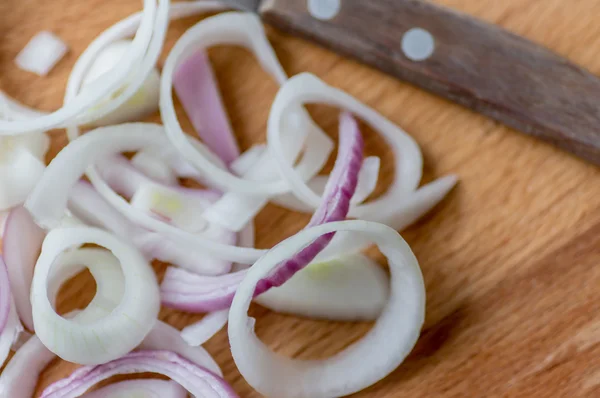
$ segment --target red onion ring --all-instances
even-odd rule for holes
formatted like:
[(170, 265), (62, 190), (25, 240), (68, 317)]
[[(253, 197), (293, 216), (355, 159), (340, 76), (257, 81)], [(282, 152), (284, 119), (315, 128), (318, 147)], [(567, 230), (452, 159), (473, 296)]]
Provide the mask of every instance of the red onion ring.
[(134, 397), (157, 398), (187, 398), (188, 395), (186, 390), (178, 384), (173, 382), (157, 379), (146, 379), (142, 380), (129, 380), (113, 384), (84, 395), (83, 398), (111, 398)]
[(7, 322), (10, 311), (11, 304), (11, 292), (8, 273), (6, 265), (0, 256), (0, 334), (3, 332)]
[(80, 396), (92, 386), (117, 374), (130, 374), (144, 372), (160, 373), (169, 377), (178, 383), (196, 397), (213, 398), (234, 398), (238, 397), (231, 387), (222, 379), (210, 371), (191, 362), (172, 352), (166, 351), (141, 351), (131, 353), (113, 361), (100, 365), (83, 367), (77, 370), (69, 377), (55, 383), (46, 388), (40, 398), (75, 398)]

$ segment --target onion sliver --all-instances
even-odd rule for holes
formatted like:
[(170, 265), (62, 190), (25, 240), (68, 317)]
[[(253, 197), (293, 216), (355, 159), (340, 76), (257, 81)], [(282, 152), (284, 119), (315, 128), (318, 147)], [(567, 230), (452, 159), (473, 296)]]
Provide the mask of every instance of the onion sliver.
[(141, 14), (141, 20), (130, 50), (107, 78), (95, 84), (94, 88), (74, 98), (57, 111), (33, 119), (9, 121), (0, 121), (0, 135), (15, 135), (37, 131), (45, 131), (64, 125), (78, 116), (84, 111), (91, 108), (103, 98), (120, 87), (125, 79), (131, 71), (134, 64), (146, 51), (151, 41), (153, 25), (157, 11), (156, 0), (143, 0), (144, 8)]
[(121, 238), (131, 240), (146, 256), (176, 265), (192, 272), (207, 275), (219, 275), (228, 272), (231, 268), (231, 262), (213, 258), (200, 250), (195, 250), (178, 243), (178, 240), (160, 233), (150, 232), (133, 224), (126, 219), (97, 193), (93, 186), (85, 181), (80, 181), (72, 188), (69, 198), (69, 210), (77, 217), (92, 226), (100, 227), (112, 232)]
[(118, 398), (133, 397), (156, 398), (187, 398), (188, 395), (186, 390), (178, 384), (173, 382), (156, 379), (146, 379), (142, 380), (128, 380), (113, 384), (83, 395), (84, 398)]
[(19, 338), (24, 330), (22, 325), (19, 320), (13, 301), (11, 297), (9, 314), (5, 325), (0, 335), (0, 368), (2, 367), (8, 356), (10, 350), (16, 346), (19, 342)]
[(19, 205), (11, 210), (7, 218), (2, 243), (2, 250), (8, 271), (10, 283), (13, 289), (13, 295), (18, 314), (25, 327), (33, 332), (33, 324), (30, 291), (35, 265), (46, 233), (35, 224), (28, 211)]
[[(284, 398), (326, 398), (344, 396), (361, 390), (385, 377), (403, 362), (416, 343), (424, 321), (425, 305), (425, 288), (419, 265), (410, 248), (396, 231), (384, 225), (371, 222), (355, 220), (320, 225), (300, 232), (276, 246), (251, 267), (236, 293), (230, 310), (228, 330), (233, 357), (240, 372), (249, 384), (263, 395)], [(298, 251), (317, 238), (338, 231), (349, 231), (368, 235), (388, 259), (391, 273), (390, 298), (374, 326), (362, 340), (329, 359), (305, 361), (286, 358), (272, 352), (254, 334), (254, 319), (248, 317), (247, 312), (257, 285), (277, 268), (279, 263), (294, 256)]]
[(11, 309), (11, 303), (12, 299), (11, 292), (11, 285), (9, 280), (9, 276), (6, 264), (4, 262), (0, 256), (0, 334), (3, 332), (7, 323)]
[(213, 373), (222, 377), (222, 372), (218, 365), (206, 350), (202, 347), (193, 347), (187, 344), (182, 338), (178, 330), (171, 326), (159, 320), (151, 331), (146, 337), (140, 346), (141, 349), (148, 350), (167, 350), (177, 354), (199, 366), (207, 369)]
[[(131, 98), (139, 89), (151, 72), (161, 51), (169, 19), (181, 18), (203, 12), (223, 10), (224, 5), (217, 1), (194, 1), (172, 4), (166, 0), (159, 0), (159, 10), (151, 15), (145, 11), (135, 13), (112, 26), (97, 37), (78, 59), (70, 75), (65, 92), (64, 102), (66, 107), (85, 94), (96, 90), (96, 86), (101, 87), (105, 82), (104, 78), (92, 84), (92, 88), (78, 94), (88, 70), (98, 55), (113, 42), (130, 36), (138, 29), (128, 54), (133, 51), (137, 37), (141, 35), (144, 25), (151, 24), (147, 27), (149, 31), (144, 33), (147, 42), (142, 52), (135, 57), (141, 70), (134, 70), (132, 64), (126, 74), (109, 90), (103, 90), (103, 94), (97, 97), (96, 103), (105, 99), (109, 95), (125, 85), (125, 89), (108, 104), (93, 112), (87, 111), (84, 118), (76, 119), (79, 124), (95, 120), (114, 111)], [(71, 141), (79, 135), (79, 128), (75, 125), (69, 125), (67, 129), (67, 135)], [(110, 75), (123, 68), (122, 59), (111, 71)], [(155, 0), (148, 0), (156, 8)]]
[[(12, 207), (23, 203), (29, 194), (41, 177), (45, 168), (45, 164), (24, 146), (18, 146), (12, 149), (8, 149), (8, 151), (0, 162), (0, 210), (6, 210)], [(8, 143), (0, 142), (0, 145), (8, 145)]]
[[(345, 219), (350, 204), (350, 200), (355, 191), (357, 184), (358, 174), (362, 164), (364, 143), (356, 122), (349, 113), (343, 113), (340, 117), (340, 141), (336, 161), (326, 187), (323, 201), (307, 225), (311, 226)], [(161, 298), (164, 305), (174, 308), (195, 312), (209, 312), (223, 309), (228, 307), (240, 281), (244, 277), (246, 270), (216, 277), (190, 275), (185, 271), (169, 268), (161, 286)], [(327, 246), (335, 234), (320, 237), (305, 247), (298, 255), (280, 264), (274, 272), (260, 282), (254, 294), (259, 295), (272, 287), (280, 286), (292, 277), (296, 273), (307, 265)]]
[(341, 321), (371, 321), (377, 318), (388, 299), (389, 291), (389, 283), (386, 274), (380, 266), (372, 260), (360, 254), (343, 256), (326, 262), (314, 262), (301, 271), (280, 287), (274, 288), (257, 297), (256, 302), (263, 306), (280, 313), (285, 313), (312, 318)]
[(372, 109), (341, 90), (329, 86), (312, 74), (306, 73), (301, 73), (289, 79), (281, 88), (277, 94), (272, 106), (268, 123), (268, 146), (279, 167), (280, 175), (292, 186), (292, 192), (301, 200), (314, 207), (318, 206), (322, 198), (308, 187), (300, 175), (296, 173), (282, 154), (282, 140), (280, 136), (285, 117), (288, 111), (309, 102), (318, 102), (341, 107), (355, 114), (363, 119), (384, 136), (390, 145), (395, 157), (395, 180), (387, 192), (375, 201), (366, 204), (354, 206), (351, 210), (350, 215), (357, 218), (385, 222), (376, 218), (383, 208), (396, 206), (404, 195), (415, 190), (419, 183), (422, 173), (422, 156), (419, 148), (415, 140), (397, 126)]
[(226, 325), (228, 317), (228, 310), (216, 311), (208, 314), (199, 321), (191, 325), (185, 327), (181, 332), (182, 337), (190, 346), (199, 346), (203, 344), (211, 338), (217, 333)]
[[(137, 346), (153, 327), (159, 310), (159, 299), (158, 288), (153, 270), (137, 249), (108, 233), (94, 228), (74, 227), (53, 230), (49, 232), (43, 244), (41, 253), (35, 269), (32, 287), (32, 302), (34, 326), (38, 337), (50, 350), (65, 360), (83, 364), (94, 364), (107, 362), (125, 354)], [(49, 300), (47, 282), (53, 264), (63, 251), (86, 243), (95, 243), (111, 251), (121, 264), (126, 286), (121, 302), (110, 314), (101, 319), (85, 323), (77, 322), (63, 318), (56, 313)]]
[(48, 31), (41, 31), (34, 36), (17, 56), (15, 60), (16, 64), (23, 70), (34, 73), (41, 76), (47, 75), (50, 71), (64, 56), (68, 50), (66, 43), (53, 33)]
[(156, 181), (166, 185), (178, 185), (177, 175), (167, 162), (159, 157), (143, 152), (138, 152), (131, 160), (131, 165), (152, 179), (156, 180)]
[(187, 115), (198, 134), (206, 145), (228, 165), (239, 156), (240, 152), (222, 101), (220, 93), (207, 55), (204, 51), (200, 51), (190, 57), (178, 67), (173, 80), (174, 88)]
[[(266, 196), (287, 192), (289, 188), (284, 180), (278, 179), (270, 181), (255, 181), (239, 177), (215, 164), (203, 151), (199, 151), (190, 144), (176, 116), (172, 94), (173, 76), (182, 59), (185, 59), (196, 52), (218, 44), (233, 44), (245, 47), (255, 55), (262, 66), (280, 85), (286, 81), (287, 77), (269, 43), (261, 23), (257, 16), (248, 13), (228, 12), (205, 19), (186, 31), (177, 42), (167, 57), (161, 76), (161, 87), (160, 110), (167, 134), (173, 144), (183, 156), (217, 187), (230, 191), (252, 195)], [(302, 107), (290, 110), (286, 116), (286, 128), (284, 154), (288, 161), (293, 163), (301, 151), (305, 138), (312, 136), (331, 145), (331, 141), (310, 118), (307, 112)], [(314, 160), (304, 156), (296, 167), (310, 169), (316, 166)]]
[(84, 367), (77, 370), (69, 377), (55, 383), (46, 388), (40, 398), (75, 398), (80, 396), (92, 386), (115, 375), (145, 372), (159, 373), (169, 377), (178, 383), (196, 397), (211, 398), (233, 398), (237, 396), (231, 387), (221, 378), (209, 371), (189, 361), (174, 353), (167, 351), (141, 351), (128, 354), (120, 358), (102, 365)]

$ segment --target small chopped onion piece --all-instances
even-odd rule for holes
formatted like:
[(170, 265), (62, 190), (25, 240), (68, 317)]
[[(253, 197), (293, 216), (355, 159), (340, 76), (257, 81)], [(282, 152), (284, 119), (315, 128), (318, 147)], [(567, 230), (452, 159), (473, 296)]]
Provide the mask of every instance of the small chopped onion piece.
[(15, 60), (18, 67), (26, 71), (34, 73), (41, 76), (47, 75), (50, 71), (64, 56), (68, 50), (66, 43), (53, 33), (48, 31), (41, 31), (34, 36), (17, 56)]
[(28, 211), (20, 206), (12, 209), (7, 218), (2, 243), (2, 251), (8, 272), (10, 283), (13, 289), (13, 295), (17, 312), (26, 328), (33, 332), (33, 323), (30, 296), (31, 283), (33, 278), (34, 268), (37, 259), (46, 233), (36, 225)]
[(177, 185), (178, 183), (177, 175), (166, 161), (157, 156), (152, 156), (151, 154), (144, 152), (139, 152), (131, 158), (131, 163), (134, 167), (142, 172), (149, 177), (163, 184), (170, 185)]
[(157, 379), (146, 379), (142, 380), (128, 380), (113, 384), (107, 386), (89, 393), (82, 395), (83, 398), (124, 398), (128, 397), (132, 398), (136, 397), (151, 398), (187, 398), (188, 395), (186, 390), (178, 384), (173, 382)]
[(194, 396), (208, 398), (234, 398), (238, 396), (225, 381), (210, 371), (195, 364), (170, 351), (141, 351), (128, 354), (120, 358), (101, 365), (83, 367), (77, 370), (69, 377), (55, 383), (46, 388), (40, 398), (74, 398), (78, 397), (94, 385), (115, 375), (145, 372), (159, 373), (168, 376), (187, 390)]
[(254, 299), (257, 303), (274, 311), (312, 318), (323, 319), (335, 321), (373, 321), (379, 316), (388, 299), (389, 293), (389, 281), (383, 269), (376, 263), (367, 257), (359, 254), (345, 256), (324, 262), (314, 262), (295, 275), (283, 285), (269, 290)]
[(238, 157), (240, 152), (222, 101), (215, 77), (207, 55), (204, 51), (200, 51), (185, 60), (177, 69), (173, 79), (173, 86), (180, 101), (194, 128), (205, 144), (228, 165)]
[[(218, 44), (240, 45), (251, 51), (265, 70), (281, 85), (286, 81), (287, 77), (267, 39), (264, 29), (258, 17), (249, 13), (227, 12), (205, 19), (186, 31), (177, 42), (167, 57), (161, 76), (161, 90), (160, 109), (167, 134), (172, 143), (185, 158), (208, 178), (214, 186), (229, 191), (250, 195), (269, 196), (286, 192), (290, 189), (280, 178), (268, 181), (257, 181), (240, 177), (220, 167), (208, 156), (206, 151), (200, 151), (190, 144), (177, 119), (172, 94), (173, 76), (181, 61), (199, 51)], [(305, 109), (299, 107), (286, 113), (285, 155), (289, 162), (294, 163), (303, 147), (306, 138), (312, 136), (331, 146), (331, 141), (310, 118)], [(295, 168), (309, 170), (316, 166), (311, 156), (304, 156)]]
[[(12, 207), (23, 203), (29, 194), (40, 179), (45, 169), (45, 164), (36, 157), (26, 148), (22, 146), (17, 146), (11, 149), (4, 147), (2, 150), (4, 156), (0, 161), (0, 210), (6, 210)], [(9, 143), (0, 143), (6, 145)]]
[[(32, 286), (32, 305), (34, 326), (38, 337), (50, 350), (65, 360), (83, 364), (103, 363), (122, 356), (137, 346), (153, 327), (160, 307), (158, 288), (153, 270), (137, 250), (113, 235), (98, 229), (83, 227), (52, 229), (44, 241), (41, 253), (35, 268)], [(104, 317), (87, 322), (81, 322), (62, 318), (54, 310), (48, 296), (48, 281), (52, 267), (63, 251), (86, 243), (94, 243), (110, 250), (122, 265), (121, 269), (125, 280), (126, 287), (122, 298), (117, 307)]]
[[(417, 341), (424, 321), (425, 305), (425, 288), (419, 265), (410, 248), (396, 231), (382, 224), (358, 220), (353, 220), (319, 225), (302, 231), (281, 243), (272, 249), (248, 270), (247, 275), (238, 289), (230, 309), (228, 330), (233, 358), (241, 374), (252, 387), (265, 396), (305, 398), (346, 396), (361, 390), (384, 378), (402, 363)], [(273, 353), (254, 334), (254, 319), (248, 317), (247, 312), (255, 291), (259, 284), (278, 267), (281, 262), (292, 257), (305, 246), (319, 237), (339, 231), (347, 231), (368, 235), (388, 259), (391, 273), (390, 298), (372, 329), (359, 341), (338, 354), (325, 360), (296, 360)]]

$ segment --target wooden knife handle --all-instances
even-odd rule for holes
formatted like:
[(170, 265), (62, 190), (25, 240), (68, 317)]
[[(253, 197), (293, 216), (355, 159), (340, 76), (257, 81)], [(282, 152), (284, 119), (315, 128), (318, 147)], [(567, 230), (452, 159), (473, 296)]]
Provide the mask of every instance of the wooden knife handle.
[[(542, 47), (498, 27), (446, 8), (421, 0), (341, 0), (341, 10), (332, 20), (320, 20), (312, 17), (307, 8), (306, 1), (294, 0), (265, 0), (259, 11), (265, 21), (281, 29), (317, 42), (337, 52), (357, 59), (390, 74), (489, 116), (507, 125), (547, 141), (600, 166), (600, 79), (584, 69)], [(430, 57), (421, 61), (412, 61), (406, 57), (401, 47), (402, 37), (409, 30), (416, 27), (426, 29), (435, 38), (435, 49)]]

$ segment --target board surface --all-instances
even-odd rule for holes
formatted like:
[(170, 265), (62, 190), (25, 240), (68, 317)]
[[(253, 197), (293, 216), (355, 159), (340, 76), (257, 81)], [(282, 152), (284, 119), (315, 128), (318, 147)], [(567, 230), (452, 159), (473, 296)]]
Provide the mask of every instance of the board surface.
[[(407, 361), (384, 380), (355, 396), (365, 398), (428, 397), (600, 397), (600, 170), (542, 143), (359, 64), (305, 42), (269, 29), (272, 43), (288, 74), (308, 71), (356, 96), (408, 131), (421, 145), (425, 159), (425, 182), (452, 172), (460, 176), (459, 186), (429, 215), (403, 233), (421, 263), (427, 289), (427, 316), (421, 339)], [(139, 0), (3, 0), (0, 4), (0, 89), (30, 106), (50, 111), (60, 106), (68, 73), (77, 57), (100, 31), (142, 7)], [(549, 47), (600, 75), (600, 23), (600, 3), (596, 0), (440, 0), (444, 4), (490, 21)], [(227, 108), (242, 148), (264, 140), (266, 119), (276, 88), (249, 54), (237, 49), (218, 48), (210, 52)], [(278, 314), (256, 307), (250, 311), (257, 319), (257, 334), (276, 351), (296, 358), (317, 359), (334, 354), (362, 336), (371, 325), (313, 321)], [(67, 42), (72, 51), (47, 77), (41, 78), (17, 69), (12, 60), (29, 39), (40, 30), (51, 30)], [(303, 227), (308, 218), (270, 205), (257, 218), (258, 246), (266, 248)], [(222, 331), (205, 345), (223, 369), (227, 379), (242, 397), (259, 397), (237, 372), (229, 351), (226, 333)], [(63, 312), (84, 304), (93, 294), (94, 284), (86, 275), (68, 283), (61, 295), (59, 308)], [(383, 163), (380, 191), (391, 178), (392, 157), (381, 138), (366, 130), (367, 153), (381, 156)], [(318, 106), (309, 109), (326, 131), (335, 132), (337, 111)], [(70, 372), (74, 366), (56, 360), (41, 378), (39, 388)], [(201, 317), (163, 309), (159, 317), (178, 328), (197, 320)], [(166, 49), (199, 18), (188, 18), (171, 24)], [(53, 155), (65, 142), (64, 131), (53, 131)], [(157, 264), (159, 276), (166, 266)]]

